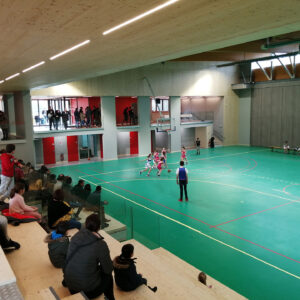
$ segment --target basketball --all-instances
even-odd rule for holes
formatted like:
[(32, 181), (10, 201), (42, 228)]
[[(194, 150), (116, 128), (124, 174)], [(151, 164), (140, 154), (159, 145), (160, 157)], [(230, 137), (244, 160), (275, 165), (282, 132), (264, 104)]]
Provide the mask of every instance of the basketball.
[(168, 169), (168, 173), (172, 172), (171, 171), (171, 169)]

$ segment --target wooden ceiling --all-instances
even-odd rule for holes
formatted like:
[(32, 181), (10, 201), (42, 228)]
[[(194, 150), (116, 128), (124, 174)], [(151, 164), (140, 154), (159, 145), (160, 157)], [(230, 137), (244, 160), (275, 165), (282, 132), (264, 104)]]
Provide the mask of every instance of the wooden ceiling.
[[(300, 30), (300, 0), (254, 0), (250, 1), (240, 0), (180, 0), (174, 4), (156, 13), (106, 36), (102, 36), (102, 32), (166, 1), (158, 0), (40, 0), (1, 0), (0, 5), (0, 80), (44, 60), (46, 64), (25, 74), (0, 84), (0, 92), (5, 92), (42, 87), (114, 72), (176, 58), (226, 47), (273, 36)], [(49, 57), (88, 39), (92, 40), (90, 44), (53, 61), (49, 61)]]

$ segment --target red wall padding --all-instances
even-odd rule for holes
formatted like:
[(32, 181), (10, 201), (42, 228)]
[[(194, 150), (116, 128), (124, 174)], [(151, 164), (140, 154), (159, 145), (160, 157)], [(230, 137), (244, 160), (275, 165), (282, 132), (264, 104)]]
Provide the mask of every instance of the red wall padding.
[(136, 132), (130, 132), (130, 154), (137, 154), (139, 153), (138, 144), (138, 132), (134, 131)]
[(47, 138), (43, 138), (42, 140), (43, 144), (43, 148), (44, 164), (54, 164), (56, 163), (55, 154), (55, 148), (54, 137), (49, 137)]
[(78, 136), (67, 136), (67, 142), (68, 160), (70, 162), (75, 161), (79, 161), (78, 144)]
[[(116, 97), (116, 120), (117, 124), (122, 124), (124, 118), (123, 114), (123, 110), (127, 107), (130, 107), (132, 103), (137, 103), (137, 98), (127, 97)], [(128, 119), (129, 121), (129, 116)]]

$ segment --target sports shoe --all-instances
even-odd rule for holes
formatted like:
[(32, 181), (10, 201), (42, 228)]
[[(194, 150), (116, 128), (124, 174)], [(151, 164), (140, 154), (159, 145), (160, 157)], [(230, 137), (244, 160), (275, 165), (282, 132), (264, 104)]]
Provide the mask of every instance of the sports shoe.
[(7, 244), (3, 246), (3, 250), (5, 251), (16, 250), (20, 248), (20, 244), (10, 239), (7, 243)]
[(182, 202), (182, 199), (177, 200), (181, 202)]
[(188, 202), (188, 198), (186, 198), (185, 201)]
[(112, 221), (109, 219), (105, 219), (104, 222), (106, 223)]
[(142, 172), (142, 171), (139, 172), (141, 176)]

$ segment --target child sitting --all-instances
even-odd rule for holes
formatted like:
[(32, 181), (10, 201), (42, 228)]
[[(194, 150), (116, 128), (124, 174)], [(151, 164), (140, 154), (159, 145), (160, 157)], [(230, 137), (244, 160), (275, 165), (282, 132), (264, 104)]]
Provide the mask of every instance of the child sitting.
[[(207, 280), (207, 276), (204, 272), (200, 272), (198, 276), (198, 280), (203, 284), (207, 286), (206, 280)], [(207, 287), (212, 288), (212, 285), (210, 285)]]
[(137, 273), (134, 259), (132, 259), (134, 251), (134, 246), (131, 244), (127, 244), (122, 247), (122, 251), (121, 255), (116, 257), (113, 261), (113, 265), (114, 269), (116, 285), (122, 290), (127, 291), (131, 291), (143, 284), (147, 284), (147, 280), (141, 276), (143, 275)]
[(41, 216), (38, 211), (38, 208), (33, 206), (29, 206), (25, 204), (23, 196), (25, 191), (25, 185), (22, 183), (16, 183), (15, 187), (11, 190), (9, 204), (9, 213), (11, 214), (16, 213), (29, 216), (32, 216), (38, 219), (39, 223), (41, 220)]
[(69, 239), (66, 235), (68, 228), (68, 223), (66, 222), (61, 222), (56, 226), (56, 230), (52, 231), (51, 233), (47, 235), (44, 241), (48, 244), (48, 253), (50, 260), (54, 267), (59, 268), (63, 268), (66, 258), (69, 246)]

